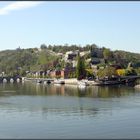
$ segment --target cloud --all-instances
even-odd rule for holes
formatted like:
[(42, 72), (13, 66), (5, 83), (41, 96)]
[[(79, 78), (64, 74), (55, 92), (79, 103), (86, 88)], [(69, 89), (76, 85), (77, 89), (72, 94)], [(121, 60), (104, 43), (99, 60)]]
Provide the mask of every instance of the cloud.
[(6, 7), (0, 8), (0, 15), (5, 15), (10, 13), (11, 11), (20, 10), (27, 8), (33, 7), (39, 5), (41, 3), (43, 2), (41, 2), (37, 1), (39, 2), (31, 1), (16, 1), (18, 2), (14, 2), (10, 4), (5, 6)]

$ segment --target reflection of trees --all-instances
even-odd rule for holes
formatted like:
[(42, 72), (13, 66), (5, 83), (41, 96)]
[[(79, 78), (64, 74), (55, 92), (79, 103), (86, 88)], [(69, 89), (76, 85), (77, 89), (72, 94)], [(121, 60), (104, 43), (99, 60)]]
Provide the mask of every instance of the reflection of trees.
[[(76, 102), (73, 102), (73, 101), (72, 97), (69, 101), (69, 98), (66, 97), (64, 100), (61, 100), (61, 105), (59, 104), (59, 100), (58, 98), (58, 102), (54, 102), (54, 105), (52, 106), (43, 107), (41, 108), (42, 116), (45, 118), (47, 118), (48, 115), (55, 116), (63, 117), (64, 115), (64, 117), (68, 116), (69, 118), (69, 116), (81, 118), (79, 117), (94, 117), (99, 113), (98, 108), (95, 108), (93, 105), (93, 103), (89, 103), (88, 105), (86, 104), (87, 102), (83, 100), (81, 99), (83, 98), (78, 98), (78, 101), (76, 98)], [(65, 99), (66, 101), (66, 102), (64, 101)], [(66, 103), (67, 101), (67, 105)]]
[(76, 85), (52, 85), (54, 84), (46, 85), (33, 83), (27, 82), (23, 83), (25, 84), (17, 83), (18, 84), (13, 83), (10, 83), (0, 84), (0, 88), (1, 90), (0, 95), (5, 94), (1, 92), (4, 90), (15, 91), (17, 92), (12, 92), (9, 94), (14, 95), (33, 95), (46, 96), (46, 95), (53, 96), (51, 95), (58, 96), (58, 95), (65, 96), (71, 96), (84, 97), (101, 98), (109, 98), (116, 97), (127, 96), (136, 92), (134, 89), (134, 88), (126, 86), (93, 86), (84, 88), (80, 88)]
[(85, 97), (86, 95), (86, 90), (88, 89), (84, 88), (79, 88), (78, 86), (77, 91), (77, 96), (80, 97)]
[[(108, 98), (126, 96), (130, 95), (135, 93), (135, 89), (131, 87), (121, 86), (97, 86), (87, 87), (82, 89), (75, 85), (45, 85), (41, 84), (37, 85), (36, 83), (25, 82), (24, 84), (8, 84), (8, 83), (0, 85), (1, 91), (4, 90), (14, 90), (17, 92), (9, 92), (8, 95), (33, 95), (46, 96), (47, 98), (43, 97), (39, 98), (30, 98), (29, 101), (25, 101), (23, 97), (20, 104), (18, 100), (15, 105), (15, 100), (12, 107), (9, 103), (8, 107), (11, 108), (13, 107), (20, 111), (24, 110), (25, 107), (29, 112), (37, 112), (42, 113), (42, 116), (47, 117), (48, 113), (50, 115), (69, 116), (80, 117), (84, 116), (93, 117), (98, 114), (102, 112), (108, 113), (109, 110), (110, 112), (110, 107), (113, 107), (114, 104), (108, 102), (100, 101), (92, 98)], [(0, 92), (1, 96), (8, 93), (4, 93)], [(105, 107), (105, 111), (103, 110)]]
[(79, 99), (79, 110), (81, 115), (83, 116), (87, 115), (90, 116), (88, 115), (95, 116), (98, 112), (99, 111), (97, 107), (96, 109), (92, 104), (91, 106), (87, 106), (86, 103), (85, 105), (83, 101), (80, 97)]
[(104, 87), (99, 87), (98, 97), (105, 98), (111, 97), (115, 97), (128, 96), (130, 94), (134, 94), (134, 89), (130, 87), (124, 86), (102, 86)]

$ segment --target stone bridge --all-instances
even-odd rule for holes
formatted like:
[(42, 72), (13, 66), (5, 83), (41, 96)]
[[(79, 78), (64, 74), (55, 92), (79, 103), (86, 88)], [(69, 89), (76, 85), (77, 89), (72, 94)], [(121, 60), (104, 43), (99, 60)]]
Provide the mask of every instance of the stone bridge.
[(0, 83), (13, 83), (17, 82), (18, 83), (22, 81), (22, 78), (20, 77), (14, 77), (6, 76), (8, 77), (4, 76), (6, 77), (0, 77)]

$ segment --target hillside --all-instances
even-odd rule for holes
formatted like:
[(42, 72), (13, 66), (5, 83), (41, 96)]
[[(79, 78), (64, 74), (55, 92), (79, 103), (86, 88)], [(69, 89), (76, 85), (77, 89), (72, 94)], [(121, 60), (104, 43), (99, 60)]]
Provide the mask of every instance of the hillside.
[(67, 51), (73, 51), (78, 50), (81, 52), (87, 51), (91, 52), (83, 56), (87, 60), (91, 60), (89, 63), (92, 61), (98, 60), (96, 64), (101, 65), (106, 63), (113, 64), (119, 64), (124, 67), (126, 67), (130, 61), (133, 65), (135, 67), (140, 67), (140, 54), (123, 51), (115, 50), (117, 51), (111, 51), (111, 50), (104, 47), (100, 48), (96, 45), (95, 44), (89, 45), (87, 45), (83, 47), (75, 45), (70, 45), (72, 46), (67, 45), (63, 45), (63, 46), (60, 45), (56, 46), (58, 45), (50, 46), (52, 45), (47, 46), (44, 44), (42, 45), (41, 45), (39, 49), (37, 48), (21, 49), (19, 48), (15, 50), (10, 50), (0, 51), (0, 73), (4, 72), (5, 73), (9, 75), (14, 75), (18, 74), (22, 75), (26, 75), (26, 72), (31, 71), (37, 71), (41, 70), (45, 71), (51, 69), (61, 69), (66, 66), (65, 62), (63, 61), (62, 61), (64, 56)]

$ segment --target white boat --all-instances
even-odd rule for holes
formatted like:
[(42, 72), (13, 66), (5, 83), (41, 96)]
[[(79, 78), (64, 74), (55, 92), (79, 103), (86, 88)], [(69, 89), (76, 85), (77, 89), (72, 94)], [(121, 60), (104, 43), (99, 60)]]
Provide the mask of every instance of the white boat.
[(37, 83), (38, 84), (42, 83), (42, 80), (38, 80), (36, 81)]
[(85, 87), (89, 85), (87, 82), (88, 81), (78, 81), (78, 86), (81, 87)]
[(47, 84), (47, 81), (44, 81), (43, 84)]
[(54, 79), (54, 84), (65, 84), (65, 81), (61, 79), (56, 79), (55, 81)]

